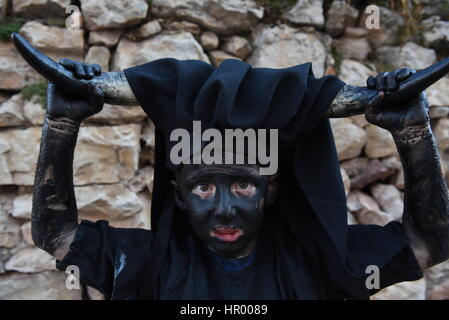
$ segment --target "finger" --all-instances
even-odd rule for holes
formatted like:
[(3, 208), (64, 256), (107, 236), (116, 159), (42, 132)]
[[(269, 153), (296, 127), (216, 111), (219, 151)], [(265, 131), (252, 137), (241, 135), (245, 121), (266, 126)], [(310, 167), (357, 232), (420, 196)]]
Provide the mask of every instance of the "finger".
[(65, 67), (67, 69), (73, 71), (77, 62), (72, 60), (68, 58), (63, 58), (59, 60), (59, 63)]
[(383, 100), (383, 99), (385, 95), (383, 91), (378, 91), (378, 93), (369, 99), (367, 103), (367, 107), (372, 111), (377, 111), (378, 108)]
[(385, 79), (384, 74), (380, 74), (382, 75), (378, 75), (375, 80), (376, 82), (376, 89), (379, 90), (385, 90)]
[(390, 73), (388, 73), (385, 78), (385, 82), (386, 90), (390, 92), (397, 90), (399, 85), (396, 79), (396, 74), (392, 72)]
[(367, 82), (367, 87), (371, 89), (375, 89), (376, 85), (376, 82), (374, 77), (373, 76), (369, 76), (367, 79), (366, 84)]
[(92, 65), (88, 64), (84, 64), (84, 69), (86, 76), (87, 79), (92, 79), (94, 77), (94, 73)]
[(82, 79), (85, 79), (86, 77), (86, 76), (83, 65), (80, 63), (76, 63), (75, 66), (75, 77)]
[(89, 103), (94, 107), (101, 110), (103, 106), (104, 102), (104, 93), (102, 89), (92, 83), (89, 83), (88, 85), (89, 99)]
[(370, 112), (368, 109), (366, 113), (365, 111), (365, 118), (368, 122), (372, 123), (376, 123), (376, 122), (378, 115), (377, 113)]
[(102, 69), (100, 65), (98, 64), (93, 64), (91, 65), (95, 74), (95, 75), (99, 76), (97, 75), (101, 75), (102, 71)]
[(378, 93), (374, 96), (369, 99), (367, 103), (367, 107), (365, 110), (365, 117), (368, 122), (375, 123), (376, 119), (380, 113), (380, 105), (382, 101), (384, 96), (384, 92), (382, 91), (378, 91)]
[(398, 80), (400, 82), (404, 80), (410, 76), (412, 74), (416, 72), (417, 71), (411, 68), (403, 68), (399, 70), (396, 75), (396, 80)]

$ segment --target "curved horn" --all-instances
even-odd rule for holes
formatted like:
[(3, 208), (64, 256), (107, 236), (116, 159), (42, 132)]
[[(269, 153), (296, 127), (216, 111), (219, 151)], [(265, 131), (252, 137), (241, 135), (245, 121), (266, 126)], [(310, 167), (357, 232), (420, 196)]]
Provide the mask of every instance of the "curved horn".
[(123, 72), (105, 72), (91, 80), (76, 79), (71, 72), (35, 48), (23, 37), (17, 33), (12, 33), (11, 38), (17, 49), (22, 56), (28, 63), (32, 67), (49, 81), (54, 83), (66, 91), (81, 96), (88, 96), (87, 83), (91, 81), (95, 83), (105, 92), (105, 100), (107, 103), (121, 105), (137, 105), (139, 104), (130, 87), (125, 77)]
[[(445, 58), (439, 62), (432, 65), (420, 71), (413, 74), (404, 81), (400, 83), (398, 90), (386, 94), (384, 99), (381, 105), (390, 106), (398, 105), (416, 96), (441, 78), (449, 72), (449, 58)], [(358, 87), (347, 85), (342, 88), (333, 101), (326, 113), (327, 117), (345, 117), (364, 113), (365, 102), (371, 97), (377, 93), (377, 90), (369, 89), (365, 87)]]
[(446, 58), (420, 71), (413, 74), (403, 82), (400, 83), (398, 90), (388, 94), (385, 97), (383, 104), (388, 105), (395, 105), (408, 100), (426, 89), (444, 76), (449, 72), (449, 58)]
[[(86, 85), (88, 81), (92, 81), (102, 88), (105, 93), (105, 99), (107, 103), (122, 105), (137, 105), (139, 104), (130, 87), (125, 77), (123, 72), (106, 72), (99, 76), (95, 77), (91, 80), (84, 80), (76, 79), (72, 73), (33, 47), (27, 40), (17, 33), (12, 33), (12, 39), (16, 47), (25, 60), (35, 69), (49, 81), (57, 83), (57, 85), (72, 93), (84, 96), (88, 94)], [(427, 88), (449, 72), (449, 57), (435, 64), (410, 76), (406, 81), (400, 83), (398, 90), (386, 95), (383, 102), (384, 105), (393, 105), (398, 104), (409, 99)], [(358, 114), (362, 114), (364, 111), (365, 102), (378, 91), (363, 87), (358, 87), (346, 85), (337, 95), (326, 113), (327, 117), (345, 117)]]

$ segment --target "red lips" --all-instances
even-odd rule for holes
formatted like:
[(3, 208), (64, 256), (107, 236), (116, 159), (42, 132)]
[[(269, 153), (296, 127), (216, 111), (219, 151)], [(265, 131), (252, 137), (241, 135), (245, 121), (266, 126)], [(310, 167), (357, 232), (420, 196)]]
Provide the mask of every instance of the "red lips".
[(240, 229), (232, 227), (219, 227), (212, 230), (211, 233), (212, 236), (215, 237), (224, 242), (232, 242), (236, 241), (239, 237), (243, 235), (243, 231)]

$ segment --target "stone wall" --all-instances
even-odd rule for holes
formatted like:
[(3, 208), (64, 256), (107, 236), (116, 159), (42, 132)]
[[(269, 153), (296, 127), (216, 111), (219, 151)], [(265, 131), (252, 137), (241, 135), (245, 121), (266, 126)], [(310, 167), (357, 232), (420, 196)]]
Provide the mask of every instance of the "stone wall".
[[(119, 70), (160, 58), (197, 59), (216, 65), (229, 58), (245, 60), (256, 67), (281, 68), (312, 61), (315, 75), (335, 74), (349, 84), (362, 86), (367, 77), (388, 69), (409, 66), (419, 69), (435, 62), (449, 52), (449, 19), (447, 1), (415, 1), (420, 18), (415, 22), (396, 5), (401, 1), (385, 1), (387, 7), (380, 7), (380, 30), (366, 30), (364, 8), (347, 1), (300, 0), (280, 9), (273, 9), (275, 1), (235, 0), (113, 0), (46, 0), (9, 0), (2, 3), (9, 20), (13, 17), (25, 19), (20, 31), (33, 45), (55, 59), (63, 57), (99, 63), (106, 70)], [(83, 290), (66, 290), (65, 274), (55, 270), (54, 259), (33, 245), (30, 233), (31, 195), (42, 124), (45, 111), (41, 95), (30, 97), (29, 90), (44, 81), (21, 58), (11, 43), (0, 41), (0, 299), (81, 299)], [(140, 107), (106, 105), (103, 111), (86, 121), (80, 131), (74, 166), (75, 188), (80, 218), (93, 220), (108, 219), (113, 226), (150, 228), (149, 218), (154, 156), (154, 128)], [(403, 172), (396, 148), (389, 133), (368, 123), (363, 116), (331, 120), (348, 198), (348, 223), (383, 225), (393, 220), (399, 220), (403, 209)], [(428, 270), (423, 280), (395, 285), (377, 294), (374, 299), (449, 299), (449, 261)], [(437, 136), (445, 173), (449, 164), (449, 76), (428, 89), (431, 105), (432, 126)], [(83, 18), (83, 29), (71, 30), (64, 27), (66, 7), (71, 4), (80, 6)], [(83, 297), (101, 300), (101, 294), (85, 287)], [(404, 30), (410, 27), (410, 20), (415, 31), (404, 37)]]

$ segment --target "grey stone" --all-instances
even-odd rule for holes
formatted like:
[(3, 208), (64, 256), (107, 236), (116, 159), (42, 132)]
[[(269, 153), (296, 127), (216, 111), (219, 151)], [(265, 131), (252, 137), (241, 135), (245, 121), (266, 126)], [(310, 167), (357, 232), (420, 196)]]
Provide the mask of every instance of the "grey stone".
[(76, 186), (75, 191), (79, 213), (79, 218), (94, 221), (102, 219), (105, 220), (121, 220), (132, 216), (142, 211), (143, 206), (136, 194), (130, 191), (122, 184), (111, 184), (109, 185), (100, 185), (77, 187)]
[(389, 185), (380, 183), (372, 186), (371, 189), (371, 193), (378, 203), (383, 211), (384, 211), (390, 216), (392, 220), (398, 220), (402, 217), (404, 205), (403, 200), (401, 193), (397, 188), (392, 185)]
[(140, 139), (141, 125), (135, 124), (129, 124), (127, 125), (93, 127), (95, 126), (82, 126), (79, 132), (77, 147), (74, 158), (74, 181), (75, 185), (84, 185), (96, 183), (117, 183), (122, 180), (131, 178), (138, 167), (140, 144)]
[(130, 190), (131, 191), (137, 193), (142, 191), (146, 188), (148, 189), (151, 194), (153, 187), (154, 171), (153, 167), (149, 166), (146, 166), (141, 168), (137, 171), (132, 179), (128, 181), (127, 185)]
[(298, 0), (294, 6), (288, 11), (283, 14), (283, 18), (291, 22), (295, 23), (299, 25), (310, 25), (321, 29), (324, 25), (323, 4), (323, 0)]
[(30, 221), (21, 225), (20, 228), (21, 234), (23, 239), (27, 245), (32, 246), (34, 245), (34, 243), (32, 239), (31, 228), (31, 221)]
[(427, 270), (426, 269), (425, 277), (427, 284), (427, 299), (438, 300), (449, 299), (449, 261), (444, 262), (439, 264)]
[(55, 60), (65, 57), (79, 61), (83, 59), (84, 51), (84, 30), (74, 30), (52, 26), (47, 26), (35, 21), (28, 21), (20, 30), (20, 34), (27, 38), (33, 46), (45, 53)]
[(351, 176), (351, 188), (356, 189), (361, 189), (379, 180), (383, 181), (388, 178), (392, 176), (395, 172), (395, 168), (391, 165), (384, 162), (379, 161), (378, 158), (370, 161), (363, 167), (361, 169), (358, 173)]
[(166, 30), (170, 30), (188, 32), (194, 35), (198, 35), (201, 34), (201, 28), (198, 24), (187, 21), (169, 21), (165, 23), (164, 24), (163, 29)]
[(224, 60), (231, 59), (235, 59), (242, 60), (237, 57), (229, 54), (223, 51), (219, 50), (213, 50), (215, 51), (210, 51), (209, 54), (211, 61), (214, 66), (219, 66)]
[(397, 151), (395, 143), (392, 136), (390, 132), (384, 129), (379, 127), (372, 124), (366, 124), (365, 129), (367, 136), (367, 142), (365, 148), (365, 154), (370, 158), (377, 158), (386, 157), (395, 154)]
[(449, 77), (445, 76), (428, 88), (426, 91), (429, 101), (429, 105), (434, 107), (437, 106), (449, 106), (449, 94), (447, 94), (447, 90), (449, 87)]
[(344, 169), (342, 168), (340, 168), (342, 179), (344, 185), (345, 193), (347, 196), (351, 187), (351, 181), (348, 175)]
[(372, 300), (426, 300), (426, 283), (425, 279), (421, 279), (416, 281), (410, 282), (403, 282), (387, 287), (371, 297)]
[(151, 13), (159, 17), (174, 17), (183, 19), (200, 24), (204, 28), (215, 32), (219, 34), (231, 34), (242, 31), (249, 31), (251, 27), (255, 26), (259, 20), (263, 17), (263, 8), (259, 7), (256, 1), (252, 0), (191, 0), (187, 1), (181, 0), (152, 0)]
[(333, 37), (337, 37), (341, 35), (344, 31), (346, 26), (352, 27), (356, 24), (359, 13), (359, 11), (344, 1), (334, 0), (331, 5), (327, 12), (325, 30)]
[(41, 273), (29, 274), (24, 274), (13, 272), (0, 275), (0, 299), (5, 300), (81, 300), (81, 290), (70, 290), (65, 287), (67, 276), (64, 272), (58, 271), (45, 271)]
[(148, 120), (143, 126), (141, 134), (141, 140), (144, 141), (145, 145), (150, 147), (153, 148), (155, 147), (155, 128), (153, 123), (148, 118)]
[(376, 50), (376, 55), (379, 60), (386, 63), (392, 67), (397, 69), (405, 67), (413, 68), (418, 70), (423, 69), (427, 67), (436, 62), (436, 54), (434, 50), (423, 47), (412, 42), (408, 42), (404, 45), (399, 47), (392, 47), (390, 46), (382, 47)]
[(91, 301), (92, 300), (105, 300), (105, 298), (103, 294), (99, 291), (89, 286), (87, 286), (87, 293)]
[(436, 106), (430, 108), (430, 116), (432, 119), (441, 118), (445, 117), (449, 115), (449, 106)]
[(449, 21), (443, 21), (440, 17), (434, 16), (422, 21), (421, 26), (423, 29), (423, 33), (422, 35), (426, 46), (429, 46), (437, 50), (441, 50), (445, 52), (449, 52)]
[(248, 40), (245, 38), (238, 36), (232, 36), (226, 40), (223, 46), (223, 50), (243, 60), (246, 59), (251, 52), (252, 48)]
[(339, 78), (347, 83), (347, 84), (355, 86), (366, 86), (366, 79), (370, 76), (376, 75), (375, 70), (370, 69), (363, 64), (357, 61), (349, 59), (344, 59), (341, 63), (339, 71)]
[(19, 251), (9, 259), (5, 265), (5, 270), (10, 271), (15, 271), (25, 273), (33, 273), (40, 272), (48, 270), (55, 270), (55, 259), (50, 255), (46, 252), (39, 248), (34, 247), (32, 248), (26, 248)]
[(37, 127), (31, 127), (33, 128), (21, 129), (11, 129), (0, 132), (0, 185), (14, 184), (15, 185), (33, 185), (34, 181), (34, 173), (39, 149), (41, 133), (41, 128)]
[(149, 22), (148, 22), (138, 28), (137, 32), (141, 38), (147, 38), (157, 34), (162, 31), (162, 28), (159, 22), (160, 21), (154, 20)]
[(204, 52), (201, 46), (189, 32), (177, 31), (176, 32), (162, 33), (139, 43), (129, 41), (123, 37), (118, 46), (114, 57), (113, 66), (113, 70), (120, 70), (162, 58), (166, 58), (170, 57), (182, 60), (191, 59), (195, 59), (207, 62), (211, 62)]
[(32, 195), (31, 193), (27, 193), (18, 196), (14, 199), (13, 206), (12, 216), (16, 218), (25, 219), (31, 219), (32, 203)]
[(141, 123), (146, 118), (146, 114), (141, 106), (124, 106), (104, 104), (102, 111), (85, 120), (85, 123), (93, 123), (100, 124), (115, 125), (135, 123)]
[(25, 119), (33, 125), (41, 126), (44, 122), (46, 111), (43, 106), (38, 100), (36, 96), (28, 100), (23, 101), (23, 114), (25, 118)]
[(136, 24), (146, 18), (148, 9), (148, 3), (144, 0), (117, 0), (113, 1), (103, 0), (81, 0), (81, 9), (84, 16), (87, 29), (94, 30), (112, 28), (119, 28)]
[(23, 103), (22, 98), (20, 94), (12, 96), (7, 102), (0, 104), (0, 127), (11, 127), (25, 125), (27, 122), (23, 115)]
[(254, 49), (247, 61), (255, 67), (282, 68), (288, 67), (308, 62), (312, 62), (312, 67), (315, 77), (323, 77), (327, 54), (325, 46), (323, 44), (314, 33), (305, 33), (285, 25), (281, 25), (273, 27), (261, 24), (256, 27), (252, 34), (253, 42), (252, 42)]
[(202, 33), (200, 39), (201, 44), (205, 50), (210, 51), (208, 50), (213, 50), (219, 47), (219, 40), (218, 36), (214, 33), (209, 31), (205, 31), (207, 32)]
[(11, 42), (0, 42), (0, 90), (19, 90), (28, 85), (43, 81), (43, 78), (31, 67), (28, 64), (19, 54)]
[(18, 245), (20, 241), (20, 225), (13, 219), (8, 216), (8, 211), (3, 208), (4, 204), (1, 203), (5, 201), (5, 199), (0, 202), (0, 248), (12, 248)]
[(370, 45), (366, 38), (359, 38), (347, 37), (345, 36), (338, 39), (334, 39), (333, 45), (337, 52), (341, 53), (345, 58), (360, 60), (365, 60), (368, 56), (371, 51)]
[(115, 46), (118, 42), (120, 38), (123, 33), (123, 30), (99, 30), (95, 31), (91, 31), (89, 34), (89, 44), (94, 45), (105, 46), (110, 47)]
[(65, 11), (67, 7), (71, 4), (71, 0), (14, 0), (13, 5), (13, 11), (15, 15), (30, 19), (42, 18), (57, 17), (61, 18), (66, 17)]
[(332, 131), (334, 136), (338, 157), (340, 161), (342, 160), (354, 158), (360, 155), (363, 148), (366, 142), (366, 135), (364, 130), (353, 124), (351, 120), (347, 118), (336, 118), (334, 119), (330, 119), (331, 123)]
[(446, 151), (449, 147), (449, 119), (445, 118), (440, 118), (442, 119), (438, 119), (438, 121), (434, 128), (434, 132), (437, 143), (441, 151)]
[(84, 60), (87, 63), (94, 64), (94, 63), (98, 64), (102, 67), (102, 71), (105, 72), (109, 71), (109, 63), (111, 55), (110, 52), (107, 47), (97, 46), (93, 46), (89, 48), (89, 49)]
[(353, 216), (356, 222), (362, 224), (371, 224), (383, 226), (391, 220), (385, 212), (381, 211), (375, 200), (370, 196), (360, 191), (356, 190), (350, 192), (347, 199), (347, 207)]

